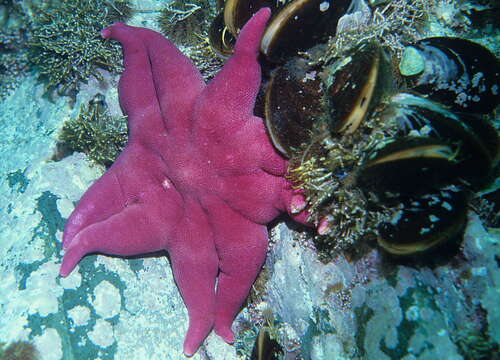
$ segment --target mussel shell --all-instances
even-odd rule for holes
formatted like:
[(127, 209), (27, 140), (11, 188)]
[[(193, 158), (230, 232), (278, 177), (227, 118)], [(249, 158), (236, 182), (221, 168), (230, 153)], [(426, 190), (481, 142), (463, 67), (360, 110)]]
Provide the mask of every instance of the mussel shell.
[(273, 74), (267, 86), (265, 96), (265, 114), (266, 124), (272, 141), (277, 149), (285, 156), (290, 156), (293, 149), (297, 149), (303, 143), (309, 141), (312, 128), (314, 123), (323, 112), (321, 80), (314, 70), (310, 69), (302, 59), (296, 59), (277, 69)]
[(390, 138), (380, 143), (368, 152), (367, 157), (358, 171), (356, 178), (357, 185), (363, 189), (376, 192), (381, 201), (397, 198), (402, 194), (421, 194), (437, 186), (447, 184), (456, 178), (456, 171), (455, 161), (456, 147), (445, 141), (425, 137), (410, 136), (398, 138)]
[(222, 11), (215, 17), (210, 26), (208, 34), (209, 42), (212, 48), (216, 54), (222, 57), (228, 57), (233, 53), (234, 47), (236, 40), (234, 36), (228, 31), (224, 24), (224, 15)]
[(334, 2), (322, 0), (295, 0), (288, 3), (273, 16), (268, 25), (261, 41), (261, 50), (271, 62), (282, 62), (291, 57), (297, 55), (298, 51), (306, 50), (319, 43), (326, 40), (329, 36), (334, 34), (338, 20), (345, 12), (350, 4), (351, 0), (338, 0)]
[(500, 62), (488, 49), (474, 42), (460, 38), (448, 37), (434, 37), (420, 40), (407, 49), (413, 52), (413, 62), (418, 55), (424, 64), (422, 72), (409, 77), (411, 81), (413, 90), (451, 107), (455, 111), (486, 114), (496, 108), (500, 102)]
[(351, 134), (356, 130), (374, 107), (378, 104), (381, 97), (390, 86), (391, 82), (390, 70), (388, 72), (388, 60), (380, 45), (377, 41), (368, 41), (362, 43), (352, 50), (351, 54), (339, 60), (329, 68), (329, 76), (327, 82), (328, 87), (326, 93), (329, 106), (329, 112), (331, 117), (330, 128), (333, 133)]
[(228, 30), (235, 36), (237, 36), (240, 30), (252, 16), (255, 13), (262, 7), (270, 7), (273, 11), (277, 9), (276, 1), (272, 0), (226, 0), (224, 8), (224, 22)]
[(405, 199), (395, 211), (391, 220), (380, 224), (378, 228), (378, 244), (389, 253), (400, 256), (419, 254), (454, 241), (460, 242), (467, 220), (467, 198), (464, 192), (451, 186), (441, 190), (418, 197)]
[(450, 143), (456, 144), (456, 161), (458, 165), (456, 175), (477, 187), (482, 187), (489, 181), (494, 168), (497, 162), (500, 146), (498, 132), (485, 118), (474, 114), (453, 112), (439, 104), (423, 97), (407, 93), (400, 93), (392, 97), (390, 104), (381, 116), (382, 121), (395, 121), (399, 129), (399, 136), (415, 135), (427, 137)]
[(269, 329), (266, 327), (264, 327), (259, 330), (251, 355), (250, 360), (275, 360), (282, 359), (284, 351), (281, 345), (273, 338), (270, 335)]

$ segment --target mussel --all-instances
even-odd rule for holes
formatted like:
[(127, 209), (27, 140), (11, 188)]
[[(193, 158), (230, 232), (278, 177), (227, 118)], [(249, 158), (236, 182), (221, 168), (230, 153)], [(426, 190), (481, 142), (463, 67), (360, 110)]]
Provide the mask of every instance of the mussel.
[(350, 0), (339, 0), (334, 2), (321, 0), (295, 0), (288, 3), (273, 16), (268, 25), (261, 41), (261, 51), (270, 61), (277, 62), (281, 62), (293, 56), (297, 55), (298, 51), (306, 50), (314, 45), (327, 40), (328, 36), (333, 35), (336, 29), (337, 23), (341, 16), (344, 15), (350, 4)]
[(331, 119), (330, 123), (331, 131), (335, 133), (351, 134), (359, 127), (361, 123), (379, 102), (381, 98), (392, 87), (392, 79), (389, 66), (389, 60), (378, 41), (364, 41), (357, 46), (347, 55), (338, 60), (328, 67), (327, 71), (329, 75), (326, 86), (328, 87), (326, 91), (329, 105), (329, 111)]
[(261, 51), (271, 62), (283, 62), (296, 55), (301, 51), (306, 50), (321, 42), (326, 41), (330, 35), (334, 34), (338, 20), (343, 15), (350, 5), (351, 0), (338, 0), (334, 2), (322, 0), (296, 0), (285, 2), (270, 0), (229, 0), (225, 2), (223, 15), (215, 19), (211, 26), (211, 33), (215, 36), (209, 36), (210, 43), (217, 53), (227, 54), (228, 49), (221, 48), (221, 44), (228, 44), (224, 37), (222, 40), (220, 36), (229, 37), (228, 33), (236, 37), (243, 26), (253, 14), (263, 7), (269, 7), (273, 14), (261, 41)]
[[(407, 93), (397, 93), (391, 100), (381, 116), (381, 120), (385, 122), (394, 122), (394, 126), (397, 130), (396, 136), (404, 136), (423, 137), (447, 143), (454, 149), (454, 161), (456, 165), (452, 175), (464, 180), (474, 187), (479, 188), (492, 180), (493, 172), (498, 160), (500, 149), (500, 142), (497, 131), (484, 117), (472, 114), (453, 112), (441, 104), (418, 95)], [(451, 171), (448, 169), (443, 167), (442, 171)]]
[(439, 184), (443, 185), (452, 180), (456, 177), (456, 155), (457, 147), (446, 141), (420, 136), (409, 136), (398, 138), (389, 138), (382, 142), (369, 152), (357, 175), (357, 185), (364, 189), (376, 192), (380, 199), (395, 198), (405, 195), (422, 193)]
[[(287, 61), (273, 70), (265, 95), (265, 115), (267, 128), (277, 149), (291, 160), (290, 179), (303, 188), (313, 212), (313, 221), (330, 216), (338, 226), (331, 232), (337, 240), (370, 234), (377, 237), (379, 246), (390, 254), (404, 256), (423, 253), (447, 244), (459, 244), (466, 224), (468, 203), (471, 195), (491, 183), (497, 174), (500, 154), (500, 137), (489, 116), (500, 102), (499, 63), (495, 56), (481, 45), (464, 39), (441, 37), (423, 39), (407, 46), (399, 65), (401, 89), (397, 89), (394, 77), (396, 60), (390, 58), (377, 40), (362, 40), (335, 57), (319, 56), (322, 61), (310, 63), (296, 56), (303, 35), (299, 21), (310, 22), (312, 14), (292, 21), (287, 12), (302, 4), (315, 4), (307, 1), (295, 0), (276, 11), (265, 33), (276, 34), (276, 39), (264, 37), (261, 50), (272, 62)], [(328, 2), (330, 7), (340, 6), (344, 12), (349, 4)], [(320, 46), (309, 51), (309, 55), (323, 52)], [(280, 18), (291, 30), (277, 25)], [(326, 26), (326, 33), (333, 34), (332, 24)], [(293, 36), (279, 34), (285, 30)], [(297, 44), (287, 43), (290, 39)]]
[(274, 11), (277, 7), (277, 2), (273, 0), (226, 0), (224, 6), (224, 14), (223, 16), (224, 22), (229, 32), (230, 32), (236, 37), (243, 26), (251, 17), (255, 13), (262, 7), (269, 7)]
[(431, 37), (419, 41), (407, 47), (403, 54), (402, 60), (399, 67), (401, 73), (410, 83), (410, 87), (415, 91), (452, 108), (454, 111), (485, 114), (491, 112), (500, 103), (500, 62), (488, 49), (474, 42), (464, 39), (452, 37)]
[(378, 227), (378, 244), (385, 250), (391, 254), (400, 256), (413, 255), (419, 254), (441, 246), (447, 245), (452, 241), (459, 243), (467, 221), (467, 198), (465, 193), (454, 186), (449, 186), (442, 189), (417, 197), (406, 198), (395, 207), (391, 218), (387, 221), (382, 222)]
[(236, 39), (234, 35), (228, 31), (224, 24), (224, 13), (220, 12), (214, 19), (209, 29), (208, 35), (211, 46), (215, 53), (221, 57), (226, 57), (230, 56), (233, 52)]
[(265, 116), (267, 129), (276, 148), (284, 155), (289, 157), (294, 149), (298, 149), (302, 143), (306, 143), (310, 140), (310, 136), (314, 123), (318, 121), (318, 117), (323, 113), (322, 91), (321, 80), (316, 71), (308, 66), (304, 60), (296, 59), (277, 69), (272, 75), (265, 92)]

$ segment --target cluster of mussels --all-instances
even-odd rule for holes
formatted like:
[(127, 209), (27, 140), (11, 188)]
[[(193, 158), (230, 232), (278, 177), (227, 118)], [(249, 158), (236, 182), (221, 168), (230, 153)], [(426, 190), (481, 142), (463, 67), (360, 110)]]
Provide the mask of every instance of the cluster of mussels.
[(449, 244), (459, 244), (466, 224), (468, 204), (474, 193), (486, 187), (497, 177), (500, 142), (498, 132), (490, 119), (500, 100), (500, 63), (494, 55), (481, 45), (461, 38), (445, 37), (426, 38), (407, 45), (400, 60), (395, 60), (375, 37), (355, 43), (347, 52), (334, 57), (321, 56), (326, 61), (311, 61), (311, 53), (324, 51), (325, 47), (310, 47), (334, 35), (340, 18), (350, 10), (351, 1), (332, 1), (297, 0), (286, 2), (229, 0), (212, 26), (211, 41), (219, 53), (228, 54), (241, 26), (259, 7), (268, 6), (274, 10), (261, 44), (262, 52), (273, 66), (263, 94), (263, 112), (272, 141), (278, 150), (290, 160), (290, 178), (305, 192), (310, 205), (311, 221), (318, 223), (320, 219), (328, 219), (329, 228), (328, 237), (336, 242), (333, 248), (353, 244), (361, 238), (374, 238), (388, 253), (400, 256), (417, 254)]

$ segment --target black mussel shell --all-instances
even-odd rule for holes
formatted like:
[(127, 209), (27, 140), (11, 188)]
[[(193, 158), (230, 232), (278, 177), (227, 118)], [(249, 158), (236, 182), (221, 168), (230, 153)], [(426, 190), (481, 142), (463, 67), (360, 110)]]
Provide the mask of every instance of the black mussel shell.
[(394, 255), (403, 256), (419, 254), (454, 241), (460, 243), (467, 220), (467, 198), (464, 192), (453, 186), (449, 186), (440, 190), (417, 197), (404, 199), (395, 209), (391, 219), (380, 224), (378, 228), (378, 243), (386, 251)]
[(357, 185), (363, 189), (375, 192), (382, 201), (398, 198), (402, 194), (421, 194), (437, 186), (447, 184), (456, 177), (456, 171), (455, 160), (456, 148), (448, 142), (427, 137), (410, 136), (398, 138), (389, 138), (379, 143), (369, 151), (365, 160), (358, 171), (356, 178)]
[(321, 80), (315, 71), (306, 65), (304, 59), (293, 59), (273, 73), (266, 89), (265, 98), (265, 114), (266, 124), (271, 138), (276, 148), (285, 156), (290, 156), (293, 149), (310, 140), (310, 134), (314, 123), (323, 112)]
[(222, 57), (226, 57), (230, 56), (233, 52), (236, 39), (227, 29), (224, 24), (224, 15), (221, 11), (214, 19), (209, 29), (208, 37), (210, 45), (216, 54)]
[(455, 163), (457, 163), (456, 175), (477, 188), (485, 186), (492, 178), (494, 169), (497, 163), (500, 146), (500, 139), (496, 130), (489, 121), (483, 117), (475, 114), (453, 112), (438, 103), (417, 95), (406, 93), (400, 93), (392, 97), (390, 104), (381, 116), (383, 122), (394, 121), (399, 129), (398, 137), (408, 135), (433, 138), (456, 145)]
[(329, 74), (327, 82), (328, 87), (326, 93), (331, 119), (331, 131), (335, 133), (351, 134), (355, 131), (371, 111), (378, 104), (381, 97), (391, 86), (392, 82), (388, 65), (388, 58), (377, 41), (368, 41), (362, 43), (353, 50), (350, 55), (340, 59), (330, 66), (328, 70)]
[(350, 4), (351, 0), (338, 0), (334, 2), (321, 0), (295, 0), (288, 3), (272, 17), (263, 36), (261, 43), (261, 50), (271, 62), (282, 62), (291, 57), (296, 55), (300, 51), (306, 50), (319, 43), (327, 40), (329, 36), (335, 33), (337, 23), (339, 19), (346, 11)]
[(270, 7), (274, 12), (277, 7), (277, 2), (274, 0), (226, 0), (224, 8), (224, 22), (228, 30), (235, 36), (237, 36), (240, 30), (251, 17), (255, 13), (261, 8), (266, 7)]
[(284, 351), (280, 344), (274, 339), (270, 335), (268, 329), (265, 327), (260, 329), (255, 342), (250, 359), (251, 360), (277, 360), (282, 358)]
[(496, 108), (500, 102), (500, 62), (488, 49), (474, 42), (460, 38), (448, 37), (434, 37), (420, 40), (406, 49), (400, 66), (401, 74), (408, 76), (413, 90), (451, 107), (455, 111), (486, 114)]

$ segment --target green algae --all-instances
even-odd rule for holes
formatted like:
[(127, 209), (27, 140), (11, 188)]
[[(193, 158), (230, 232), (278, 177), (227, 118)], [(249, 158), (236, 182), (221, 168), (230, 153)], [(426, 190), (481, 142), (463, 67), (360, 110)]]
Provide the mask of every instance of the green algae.
[(72, 1), (62, 1), (50, 7), (42, 7), (38, 9), (32, 19), (31, 38), (28, 43), (29, 51), (29, 58), (40, 78), (45, 82), (47, 91), (57, 90), (60, 95), (73, 95), (79, 90), (81, 82), (85, 82), (92, 76), (102, 80), (102, 76), (98, 71), (98, 67), (112, 72), (117, 72), (121, 69), (120, 64), (121, 55), (119, 45), (102, 39), (99, 34), (102, 29), (115, 21), (122, 20), (130, 15), (131, 10), (128, 1), (117, 0), (113, 1), (98, 0), (94, 1), (76, 0)]
[(91, 100), (88, 105), (82, 105), (78, 116), (64, 124), (59, 138), (60, 142), (58, 145), (59, 151), (62, 156), (75, 152), (81, 152), (85, 154), (96, 164), (102, 165), (107, 167), (111, 166), (126, 144), (128, 138), (126, 117), (114, 117), (110, 115), (106, 108), (104, 100), (98, 95), (95, 99)]

